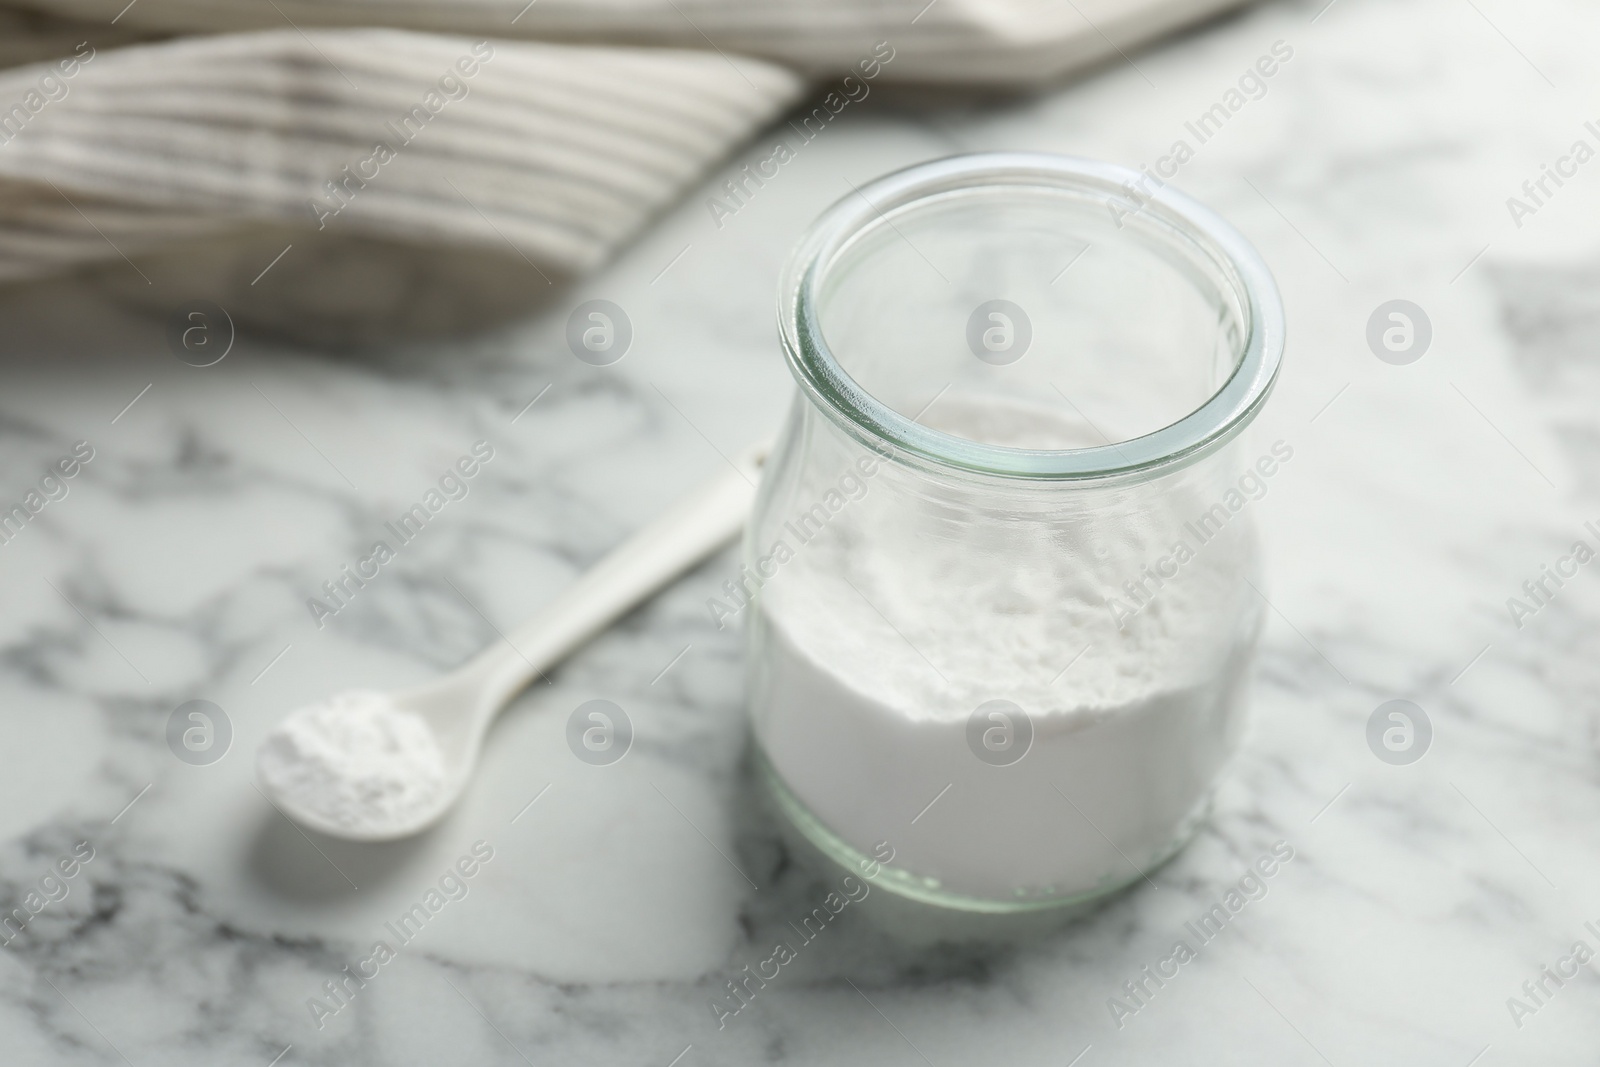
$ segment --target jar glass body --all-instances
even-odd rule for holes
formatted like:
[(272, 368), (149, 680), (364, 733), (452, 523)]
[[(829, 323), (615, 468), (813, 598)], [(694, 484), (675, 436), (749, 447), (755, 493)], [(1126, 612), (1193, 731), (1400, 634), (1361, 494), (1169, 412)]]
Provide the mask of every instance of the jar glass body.
[[(929, 903), (983, 912), (1032, 909), (1082, 901), (1138, 879), (1178, 848), (1204, 815), (1213, 785), (1241, 736), (1247, 668), (1262, 616), (1253, 503), (1290, 449), (1246, 455), (1237, 436), (1271, 388), (1281, 347), (1281, 315), (1263, 267), (1222, 223), (1173, 193), (1160, 203), (1139, 203), (1115, 168), (1047, 157), (993, 155), (926, 164), (863, 189), (868, 208), (837, 206), (802, 243), (781, 296), (780, 325), (801, 388), (768, 463), (730, 602), (747, 620), (749, 704), (757, 763), (783, 815), (822, 852), (846, 866), (881, 868), (877, 884)], [(1077, 288), (1053, 289), (1044, 266), (1100, 253), (1100, 272)], [(1099, 214), (1105, 197), (1143, 218)], [(926, 261), (926, 278), (910, 277), (909, 254)]]

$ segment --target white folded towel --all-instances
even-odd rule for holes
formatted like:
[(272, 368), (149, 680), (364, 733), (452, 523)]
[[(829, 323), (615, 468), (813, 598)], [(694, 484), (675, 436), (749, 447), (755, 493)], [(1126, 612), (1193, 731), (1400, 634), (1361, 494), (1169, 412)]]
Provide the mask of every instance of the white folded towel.
[(782, 0), (138, 0), (30, 0), (36, 14), (0, 7), (0, 62), (57, 57), (0, 70), (0, 282), (87, 268), (113, 287), (163, 306), (192, 296), (215, 300), (241, 321), (324, 341), (353, 342), (481, 324), (554, 292), (561, 281), (597, 265), (711, 165), (799, 100), (809, 85), (848, 96), (873, 81), (1018, 85), (1058, 76), (1236, 0), (829, 0), (801, 6)]

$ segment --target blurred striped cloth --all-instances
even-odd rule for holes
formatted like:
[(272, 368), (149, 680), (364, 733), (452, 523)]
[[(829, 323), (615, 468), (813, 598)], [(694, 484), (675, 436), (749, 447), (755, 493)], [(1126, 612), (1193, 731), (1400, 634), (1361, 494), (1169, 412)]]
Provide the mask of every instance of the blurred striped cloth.
[(78, 270), (156, 303), (190, 297), (211, 298), (255, 325), (338, 343), (462, 328), (498, 317), (600, 263), (711, 166), (814, 90), (821, 101), (891, 82), (1013, 88), (1048, 81), (1238, 2), (1220, 0), (731, 0), (132, 0), (9, 0), (0, 20), (0, 283)]

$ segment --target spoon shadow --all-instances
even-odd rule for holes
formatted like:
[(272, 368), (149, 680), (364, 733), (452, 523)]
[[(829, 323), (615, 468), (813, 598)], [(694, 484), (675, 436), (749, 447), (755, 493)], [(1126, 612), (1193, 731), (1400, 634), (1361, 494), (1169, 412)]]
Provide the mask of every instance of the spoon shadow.
[(414, 857), (428, 850), (438, 826), (401, 840), (370, 843), (345, 840), (297, 826), (279, 812), (268, 809), (256, 823), (248, 852), (247, 870), (268, 891), (287, 900), (305, 904), (338, 904), (360, 891), (384, 887), (414, 866)]

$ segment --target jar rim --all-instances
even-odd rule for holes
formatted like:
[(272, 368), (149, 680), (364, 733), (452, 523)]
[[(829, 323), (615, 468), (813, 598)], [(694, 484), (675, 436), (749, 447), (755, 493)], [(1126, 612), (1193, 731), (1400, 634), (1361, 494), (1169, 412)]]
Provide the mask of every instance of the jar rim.
[[(839, 427), (871, 448), (927, 464), (982, 475), (1041, 481), (1110, 480), (1189, 464), (1232, 440), (1256, 416), (1277, 379), (1285, 341), (1285, 320), (1280, 294), (1265, 261), (1243, 235), (1204, 205), (1141, 172), (1117, 164), (1046, 153), (995, 153), (955, 156), (911, 166), (863, 185), (833, 204), (809, 227), (792, 252), (780, 286), (779, 335), (792, 373), (804, 391)], [(1108, 204), (1167, 223), (1207, 255), (1232, 286), (1243, 318), (1241, 351), (1229, 377), (1196, 409), (1157, 430), (1123, 441), (1063, 450), (1027, 449), (978, 442), (933, 429), (899, 413), (861, 387), (840, 364), (823, 336), (817, 310), (823, 281), (838, 255), (858, 236), (893, 211), (959, 189), (994, 185), (1065, 189), (1103, 196)]]

